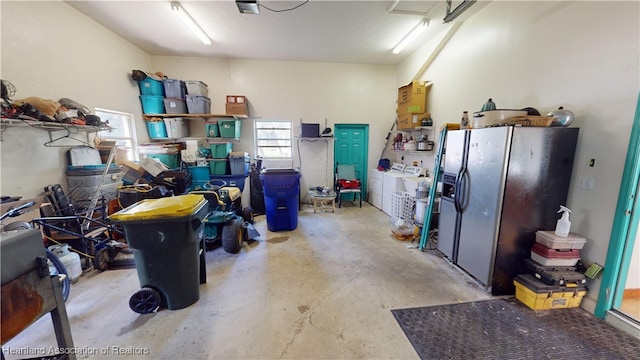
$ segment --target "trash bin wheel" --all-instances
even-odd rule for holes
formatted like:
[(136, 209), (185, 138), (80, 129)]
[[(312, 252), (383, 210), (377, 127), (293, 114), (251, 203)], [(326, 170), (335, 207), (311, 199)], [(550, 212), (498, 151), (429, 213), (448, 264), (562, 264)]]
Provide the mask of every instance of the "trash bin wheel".
[(222, 236), (221, 234), (223, 248), (226, 252), (234, 254), (239, 252), (242, 246), (244, 235), (243, 229), (242, 220), (236, 218), (225, 224), (222, 230)]
[(96, 270), (103, 271), (108, 270), (109, 266), (109, 263), (111, 259), (111, 249), (108, 247), (104, 247), (97, 252), (93, 260), (93, 264)]
[(151, 288), (147, 287), (143, 287), (138, 291), (131, 296), (129, 301), (129, 305), (131, 309), (135, 312), (142, 314), (146, 314), (151, 313), (158, 309), (161, 303), (161, 296), (159, 292)]
[(251, 224), (254, 224), (254, 213), (253, 208), (249, 207), (246, 207), (242, 209), (242, 217), (244, 220), (245, 221)]

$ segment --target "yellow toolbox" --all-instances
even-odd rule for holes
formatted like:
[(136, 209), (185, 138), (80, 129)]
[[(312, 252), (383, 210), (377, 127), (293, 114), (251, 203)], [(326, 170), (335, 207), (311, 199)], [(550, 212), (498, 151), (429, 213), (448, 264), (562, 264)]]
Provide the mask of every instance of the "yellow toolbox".
[(516, 288), (516, 298), (527, 306), (534, 310), (543, 310), (578, 307), (587, 291), (586, 286), (582, 285), (570, 284), (570, 286), (548, 285), (529, 274), (517, 275), (514, 280), (514, 284)]

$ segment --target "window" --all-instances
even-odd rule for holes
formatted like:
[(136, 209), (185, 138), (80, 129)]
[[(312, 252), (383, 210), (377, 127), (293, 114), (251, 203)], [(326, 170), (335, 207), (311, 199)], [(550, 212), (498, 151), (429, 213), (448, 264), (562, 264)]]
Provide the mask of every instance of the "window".
[(120, 112), (112, 110), (96, 108), (95, 114), (100, 117), (102, 122), (108, 122), (112, 129), (98, 132), (98, 137), (104, 140), (115, 141), (118, 146), (126, 150), (128, 160), (133, 161), (139, 160), (136, 135), (134, 123), (134, 118), (132, 114)]
[(269, 121), (255, 120), (254, 126), (255, 128), (255, 153), (265, 159), (292, 159), (292, 125), (291, 121)]

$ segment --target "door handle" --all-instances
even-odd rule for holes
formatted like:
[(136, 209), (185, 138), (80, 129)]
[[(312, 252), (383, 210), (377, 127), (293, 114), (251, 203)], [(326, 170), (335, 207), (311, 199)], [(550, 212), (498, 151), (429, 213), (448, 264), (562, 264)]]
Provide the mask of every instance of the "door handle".
[(456, 211), (456, 212), (460, 213), (462, 211), (461, 206), (459, 199), (460, 195), (461, 181), (463, 173), (465, 169), (461, 167), (456, 175), (456, 179), (454, 183), (454, 203)]

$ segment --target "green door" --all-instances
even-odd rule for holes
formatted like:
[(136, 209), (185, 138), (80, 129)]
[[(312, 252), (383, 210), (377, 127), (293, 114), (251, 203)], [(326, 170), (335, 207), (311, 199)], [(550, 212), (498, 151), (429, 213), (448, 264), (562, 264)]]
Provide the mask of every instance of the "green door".
[(336, 124), (334, 131), (335, 136), (334, 149), (334, 175), (335, 173), (335, 164), (354, 164), (357, 178), (361, 180), (362, 188), (362, 195), (364, 201), (366, 199), (367, 179), (368, 149), (368, 125), (364, 124)]

